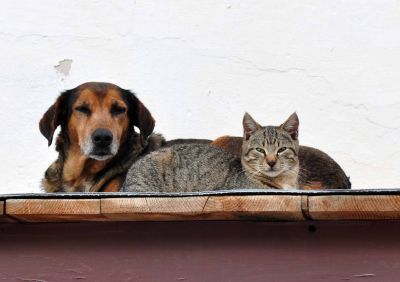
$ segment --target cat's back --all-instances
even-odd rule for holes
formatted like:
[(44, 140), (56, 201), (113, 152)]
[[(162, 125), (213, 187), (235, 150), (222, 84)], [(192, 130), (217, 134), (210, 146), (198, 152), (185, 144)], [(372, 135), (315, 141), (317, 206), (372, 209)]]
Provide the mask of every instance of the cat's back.
[(170, 192), (186, 192), (208, 190), (215, 190), (224, 187), (231, 178), (241, 173), (241, 169), (240, 158), (223, 150), (204, 144), (177, 144), (169, 147), (160, 149), (147, 155), (135, 162), (128, 172), (124, 187), (124, 191), (147, 191)]
[(240, 158), (232, 154), (226, 152), (218, 148), (213, 147), (207, 144), (181, 144), (177, 145), (174, 145), (169, 148), (171, 150), (167, 154), (173, 155), (176, 162), (175, 165), (181, 166), (183, 169), (187, 168), (200, 170), (207, 171), (218, 166), (224, 167), (232, 162), (239, 161), (240, 163)]
[(300, 164), (302, 168), (302, 178), (301, 180), (303, 189), (313, 189), (315, 184), (320, 189), (350, 189), (351, 185), (350, 181), (343, 170), (337, 162), (332, 159), (329, 155), (315, 148), (305, 146), (301, 146), (299, 152)]

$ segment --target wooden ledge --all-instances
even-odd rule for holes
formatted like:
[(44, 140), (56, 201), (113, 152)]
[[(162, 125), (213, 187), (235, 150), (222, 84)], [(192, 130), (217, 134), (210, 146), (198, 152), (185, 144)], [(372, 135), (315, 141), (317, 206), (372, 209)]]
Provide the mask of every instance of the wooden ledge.
[(64, 199), (60, 200), (54, 199), (13, 199), (11, 200), (6, 200), (6, 205), (5, 212), (8, 216), (16, 219), (22, 222), (36, 222), (59, 221), (93, 221), (100, 220), (103, 218), (100, 212), (100, 199)]
[(6, 223), (17, 222), (17, 220), (10, 217), (5, 214), (5, 203), (4, 201), (0, 201), (0, 223)]
[(120, 199), (110, 198), (101, 200), (101, 207), (102, 215), (110, 219), (119, 220), (235, 220), (248, 219), (253, 220), (257, 219), (268, 220), (303, 220), (301, 209), (301, 196), (284, 196), (266, 195), (264, 196), (205, 196), (181, 198), (174, 198), (170, 197), (166, 198), (155, 197), (149, 198), (124, 198)]
[(330, 196), (312, 196), (308, 197), (308, 212), (313, 220), (359, 220), (400, 219), (400, 195), (352, 195), (348, 196), (340, 195), (332, 195)]
[(179, 194), (156, 194), (106, 193), (54, 194), (0, 195), (0, 222), (9, 222), (13, 220), (19, 222), (112, 221), (166, 221), (189, 220), (252, 220), (275, 221), (328, 220), (375, 220), (400, 219), (400, 189), (387, 190), (378, 190), (322, 191), (283, 191), (269, 190), (223, 191), (203, 193)]

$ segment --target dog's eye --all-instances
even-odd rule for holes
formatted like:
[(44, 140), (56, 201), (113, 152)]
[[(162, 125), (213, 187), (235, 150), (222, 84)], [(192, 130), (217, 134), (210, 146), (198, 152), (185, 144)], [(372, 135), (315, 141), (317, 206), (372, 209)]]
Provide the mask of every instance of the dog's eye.
[(87, 106), (83, 105), (81, 106), (79, 106), (75, 108), (75, 110), (87, 115), (90, 114), (90, 110)]
[(257, 146), (256, 151), (261, 153), (265, 153), (265, 150), (259, 147), (258, 148)]
[(283, 151), (287, 150), (287, 147), (280, 147), (282, 148), (278, 149), (277, 153), (279, 154), (285, 152)]
[(126, 112), (126, 109), (122, 107), (118, 106), (113, 106), (111, 109), (111, 114), (114, 115), (118, 115), (122, 114)]

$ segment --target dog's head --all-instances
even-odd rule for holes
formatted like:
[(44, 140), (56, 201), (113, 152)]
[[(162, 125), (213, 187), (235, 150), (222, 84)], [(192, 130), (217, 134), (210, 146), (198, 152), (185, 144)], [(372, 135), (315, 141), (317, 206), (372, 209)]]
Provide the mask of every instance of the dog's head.
[(134, 126), (138, 127), (143, 138), (147, 138), (153, 131), (155, 122), (148, 110), (133, 93), (128, 90), (123, 89), (113, 84), (107, 83), (90, 82), (81, 85), (73, 89), (63, 92), (43, 116), (39, 124), (40, 131), (47, 138), (49, 147), (51, 145), (54, 132), (59, 125), (67, 134), (70, 144), (78, 145), (82, 154), (89, 158), (97, 160), (105, 160), (111, 158), (116, 155), (121, 145), (134, 130)]

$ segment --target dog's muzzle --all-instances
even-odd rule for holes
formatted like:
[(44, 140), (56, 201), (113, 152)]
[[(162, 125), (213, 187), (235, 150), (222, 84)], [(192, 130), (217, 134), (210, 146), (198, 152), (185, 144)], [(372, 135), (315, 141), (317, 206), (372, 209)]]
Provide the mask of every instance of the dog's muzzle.
[(90, 140), (84, 144), (83, 148), (83, 153), (91, 158), (98, 160), (105, 160), (112, 157), (117, 153), (119, 145), (116, 140), (114, 140), (112, 132), (109, 129), (99, 128), (94, 131), (91, 136)]

